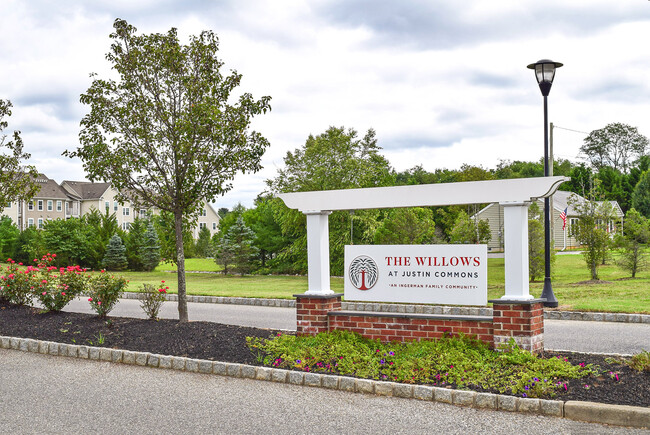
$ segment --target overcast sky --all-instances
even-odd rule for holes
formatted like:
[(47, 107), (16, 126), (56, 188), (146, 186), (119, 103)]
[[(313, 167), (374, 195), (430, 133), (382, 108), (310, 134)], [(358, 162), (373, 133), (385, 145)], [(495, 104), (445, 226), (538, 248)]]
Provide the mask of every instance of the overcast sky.
[(165, 32), (175, 26), (184, 41), (203, 30), (212, 30), (219, 36), (224, 67), (243, 73), (241, 88), (257, 97), (271, 95), (272, 111), (255, 119), (252, 127), (268, 138), (271, 144), (263, 159), (264, 170), (255, 175), (237, 177), (233, 190), (217, 201), (217, 207), (231, 207), (241, 201), (247, 208), (265, 187), (264, 180), (275, 176), (287, 152), (303, 145), (309, 134), (320, 134), (330, 126), (353, 127), (362, 135), (369, 128), (374, 128), (384, 153), (397, 171), (421, 164), (426, 170), (459, 168), (464, 162), (493, 169), (500, 160), (537, 160), (543, 156), (543, 100), (533, 74), (525, 66), (545, 57), (566, 64), (558, 71), (549, 98), (549, 118), (557, 127), (554, 137), (556, 156), (577, 161), (584, 134), (613, 122), (628, 123), (650, 137), (650, 0), (451, 1), (429, 0), (312, 0), (308, 1), (104, 0), (0, 0), (0, 97), (14, 102), (8, 130), (21, 130), (25, 146), (38, 170), (57, 181), (86, 178), (80, 161), (62, 157), (61, 152), (78, 147), (79, 122), (87, 111), (78, 98), (89, 87), (91, 71), (106, 78), (111, 68), (106, 60), (114, 18), (124, 18), (142, 33)]

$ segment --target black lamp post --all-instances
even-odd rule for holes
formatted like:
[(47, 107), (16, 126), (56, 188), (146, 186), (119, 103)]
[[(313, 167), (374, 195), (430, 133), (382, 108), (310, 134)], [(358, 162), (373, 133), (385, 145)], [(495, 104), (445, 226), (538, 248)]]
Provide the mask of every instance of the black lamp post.
[[(564, 65), (561, 63), (552, 61), (547, 59), (543, 59), (526, 67), (535, 71), (536, 78), (543, 96), (544, 106), (544, 176), (549, 176), (550, 172), (549, 161), (548, 142), (548, 117), (547, 96), (549, 95), (555, 74), (556, 69)], [(553, 292), (551, 281), (550, 249), (551, 251), (550, 228), (551, 224), (550, 220), (550, 201), (547, 196), (545, 199), (545, 276), (543, 290), (540, 298), (547, 299), (543, 306), (550, 307), (558, 307), (558, 301)]]

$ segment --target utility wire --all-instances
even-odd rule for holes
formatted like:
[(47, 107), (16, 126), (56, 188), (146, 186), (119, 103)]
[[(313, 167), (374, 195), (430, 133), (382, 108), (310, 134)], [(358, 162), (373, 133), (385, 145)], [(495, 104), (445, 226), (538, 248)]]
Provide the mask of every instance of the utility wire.
[(556, 126), (558, 125), (553, 125), (553, 128), (556, 128), (568, 131), (589, 135), (590, 133), (585, 132), (567, 128)]

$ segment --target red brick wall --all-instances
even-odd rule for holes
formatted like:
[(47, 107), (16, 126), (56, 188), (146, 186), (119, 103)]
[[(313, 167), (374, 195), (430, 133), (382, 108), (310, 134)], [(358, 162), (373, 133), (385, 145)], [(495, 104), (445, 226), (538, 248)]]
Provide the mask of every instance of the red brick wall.
[(507, 343), (512, 339), (522, 348), (535, 352), (543, 351), (543, 301), (513, 301), (493, 300), (493, 318), (486, 317), (472, 318), (435, 315), (358, 312), (341, 312), (341, 294), (317, 296), (303, 294), (297, 296), (297, 335), (312, 335), (338, 329), (356, 332), (368, 338), (384, 341), (407, 341), (440, 338), (446, 333), (474, 336), (494, 347)]
[(296, 295), (297, 300), (296, 304), (297, 314), (297, 335), (315, 335), (321, 332), (325, 332), (329, 331), (328, 324), (328, 312), (341, 310), (341, 294), (337, 294), (330, 296), (315, 296), (314, 295)]
[(504, 302), (493, 301), (494, 334), (494, 341), (496, 345), (507, 343), (512, 338), (522, 348), (535, 352), (539, 352), (543, 350), (543, 336), (544, 330), (543, 307), (543, 301), (536, 301), (527, 304), (512, 302)]
[(341, 329), (348, 330), (358, 333), (368, 338), (384, 341), (405, 341), (441, 338), (445, 333), (474, 335), (481, 340), (492, 343), (493, 329), (492, 321), (484, 320), (480, 321), (472, 320), (458, 320), (436, 318), (432, 316), (416, 315), (383, 315), (356, 313), (352, 315), (344, 312), (331, 312), (329, 316), (329, 330)]

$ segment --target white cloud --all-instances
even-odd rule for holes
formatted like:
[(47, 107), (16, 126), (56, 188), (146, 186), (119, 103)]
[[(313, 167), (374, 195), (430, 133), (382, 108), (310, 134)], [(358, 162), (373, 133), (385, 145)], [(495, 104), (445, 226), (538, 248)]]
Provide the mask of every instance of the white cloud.
[[(456, 168), (465, 163), (494, 167), (499, 159), (538, 160), (543, 152), (542, 98), (527, 64), (546, 57), (566, 63), (558, 72), (549, 100), (550, 120), (560, 127), (587, 132), (615, 121), (637, 126), (642, 134), (650, 135), (650, 85), (646, 79), (650, 64), (641, 42), (650, 39), (650, 10), (646, 2), (622, 1), (481, 2), (423, 1), (337, 0), (264, 2), (214, 1), (145, 1), (60, 2), (7, 0), (0, 5), (0, 50), (3, 54), (3, 67), (0, 71), (0, 97), (14, 101), (14, 115), (10, 120), (10, 129), (20, 129), (39, 169), (57, 180), (84, 177), (81, 162), (60, 157), (62, 150), (76, 147), (80, 120), (86, 111), (78, 96), (90, 86), (89, 72), (110, 75), (110, 66), (103, 57), (109, 48), (113, 19), (125, 18), (142, 32), (164, 32), (176, 26), (182, 39), (210, 28), (219, 35), (224, 66), (244, 74), (241, 88), (257, 97), (272, 95), (272, 113), (254, 119), (253, 126), (271, 141), (260, 174), (236, 177), (235, 188), (216, 204), (230, 207), (240, 201), (250, 207), (255, 196), (265, 188), (263, 180), (274, 176), (286, 152), (303, 145), (308, 135), (323, 133), (329, 125), (353, 127), (361, 133), (373, 126), (389, 160), (399, 171), (421, 164), (427, 169)], [(555, 143), (557, 156), (575, 158), (584, 135), (556, 128)]]

